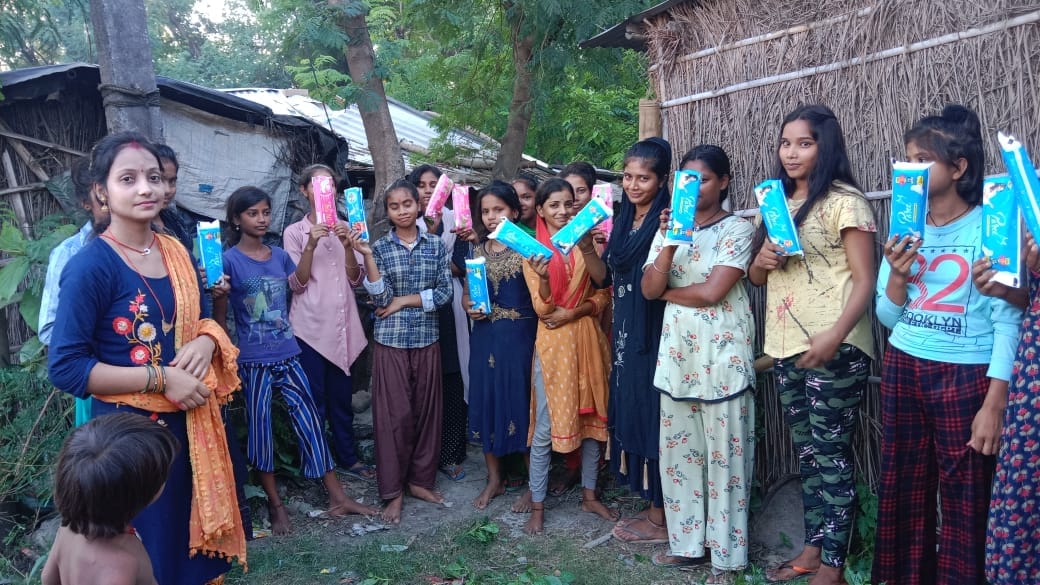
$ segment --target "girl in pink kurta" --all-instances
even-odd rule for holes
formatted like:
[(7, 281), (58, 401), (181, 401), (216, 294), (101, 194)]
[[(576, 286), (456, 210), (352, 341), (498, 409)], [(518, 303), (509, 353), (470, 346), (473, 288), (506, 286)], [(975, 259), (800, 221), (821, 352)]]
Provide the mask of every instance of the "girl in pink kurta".
[(375, 479), (375, 470), (359, 461), (355, 450), (351, 401), (353, 392), (349, 367), (367, 345), (352, 287), (358, 286), (365, 275), (363, 260), (353, 248), (348, 224), (340, 220), (333, 228), (316, 223), (311, 179), (316, 176), (329, 176), (338, 182), (338, 178), (328, 166), (318, 164), (307, 167), (299, 175), (299, 190), (311, 205), (311, 211), (299, 221), (287, 227), (283, 234), (284, 248), (298, 264), (313, 231), (320, 236), (313, 250), (313, 261), (308, 283), (303, 291), (294, 295), (290, 311), (290, 322), (302, 352), (300, 359), (309, 380), (319, 416), (328, 422), (332, 437), (330, 444), (337, 464), (350, 475), (367, 480)]

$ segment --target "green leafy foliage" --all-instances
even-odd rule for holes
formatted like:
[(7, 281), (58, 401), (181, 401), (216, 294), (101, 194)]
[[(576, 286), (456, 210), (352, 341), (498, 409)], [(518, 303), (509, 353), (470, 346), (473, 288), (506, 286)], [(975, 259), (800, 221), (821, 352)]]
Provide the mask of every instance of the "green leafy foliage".
[(480, 520), (473, 524), (468, 530), (463, 533), (463, 538), (473, 539), (472, 540), (481, 544), (489, 544), (496, 539), (500, 531), (500, 527), (485, 516)]

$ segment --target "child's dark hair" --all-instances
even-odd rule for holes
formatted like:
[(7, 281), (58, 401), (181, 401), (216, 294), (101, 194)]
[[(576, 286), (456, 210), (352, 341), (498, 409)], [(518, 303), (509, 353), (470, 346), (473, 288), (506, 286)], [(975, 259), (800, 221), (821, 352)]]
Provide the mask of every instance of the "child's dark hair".
[(536, 191), (535, 198), (536, 206), (543, 206), (552, 194), (561, 191), (566, 191), (574, 197), (574, 191), (572, 186), (565, 180), (558, 177), (553, 177), (541, 183)]
[(385, 189), (383, 198), (384, 206), (384, 210), (388, 210), (389, 200), (388, 202), (388, 197), (391, 192), (398, 190), (405, 190), (415, 201), (418, 205), (419, 199), (419, 194), (416, 185), (406, 178), (402, 178), (395, 181)]
[(341, 178), (332, 168), (324, 164), (318, 163), (307, 166), (299, 172), (298, 186), (305, 189), (311, 183), (311, 179), (316, 175), (318, 171), (324, 171), (330, 174), (338, 188)]
[(231, 194), (226, 204), (227, 212), (226, 220), (228, 229), (225, 237), (229, 246), (237, 245), (241, 238), (241, 230), (237, 228), (236, 221), (241, 214), (251, 207), (263, 201), (271, 205), (271, 199), (268, 193), (256, 186), (245, 186), (237, 189)]
[(145, 416), (129, 413), (116, 413), (98, 417), (73, 430), (64, 443), (58, 457), (54, 483), (54, 499), (61, 516), (61, 524), (88, 539), (110, 538), (125, 532), (131, 521), (154, 500), (166, 482), (170, 467), (178, 450), (178, 441), (167, 429)]
[(590, 163), (583, 161), (576, 161), (567, 165), (558, 173), (557, 178), (565, 179), (569, 176), (573, 175), (581, 177), (586, 183), (587, 187), (591, 190), (596, 183), (597, 175), (594, 167)]
[[(686, 153), (679, 164), (679, 169), (683, 168), (686, 164), (695, 161), (700, 161), (711, 170), (714, 174), (720, 178), (726, 176), (732, 180), (730, 159), (727, 154), (722, 148), (715, 145), (704, 144), (695, 147)], [(729, 194), (729, 188), (728, 186), (720, 192), (720, 203), (726, 200)]]
[(442, 171), (438, 168), (429, 164), (423, 164), (413, 169), (407, 176), (407, 180), (414, 185), (418, 185), (423, 175), (428, 172), (434, 174), (438, 180), (442, 174)]
[(156, 149), (161, 163), (163, 159), (168, 160), (173, 163), (175, 173), (179, 171), (179, 163), (175, 151), (169, 146), (165, 144), (157, 144)]
[(648, 162), (648, 166), (657, 176), (662, 185), (668, 182), (671, 165), (671, 148), (666, 141), (658, 138), (652, 138), (634, 143), (624, 154), (624, 165), (632, 159), (642, 159)]
[(521, 206), (518, 194), (511, 184), (500, 180), (493, 180), (492, 182), (480, 190), (477, 195), (478, 208), (484, 197), (488, 195), (492, 195), (500, 199), (511, 209), (517, 212), (521, 212)]
[(483, 222), (483, 216), (480, 210), (481, 203), (486, 196), (492, 196), (496, 197), (506, 204), (510, 209), (518, 214), (521, 212), (521, 206), (518, 194), (511, 184), (500, 180), (493, 180), (490, 184), (479, 190), (476, 197), (476, 212), (477, 220), (474, 224), (478, 227), (477, 231), (482, 240), (488, 232), (487, 226)]
[(964, 158), (968, 164), (963, 174), (956, 182), (956, 188), (959, 195), (965, 202), (972, 206), (980, 204), (982, 200), (984, 172), (984, 150), (980, 120), (972, 110), (957, 104), (950, 104), (943, 108), (942, 114), (925, 117), (919, 121), (904, 134), (904, 142), (908, 145), (912, 142), (921, 149), (929, 152), (942, 162), (956, 167), (960, 159)]
[[(815, 205), (827, 195), (834, 181), (840, 181), (860, 190), (852, 172), (841, 127), (833, 111), (824, 104), (802, 105), (784, 117), (781, 127), (780, 134), (787, 125), (798, 120), (807, 121), (817, 148), (817, 157), (808, 179), (808, 196), (793, 217), (796, 226), (800, 226)], [(793, 193), (795, 188), (795, 181), (788, 176), (779, 154), (779, 148), (775, 148), (775, 174), (782, 182), (788, 196)]]
[(70, 178), (72, 183), (75, 200), (80, 206), (89, 209), (94, 202), (93, 197), (93, 186), (89, 176), (89, 169), (90, 161), (88, 157), (81, 157), (73, 162), (70, 169)]
[(539, 180), (534, 176), (527, 173), (522, 172), (517, 174), (517, 176), (513, 178), (510, 184), (514, 183), (519, 182), (526, 184), (532, 191), (537, 191), (539, 184)]

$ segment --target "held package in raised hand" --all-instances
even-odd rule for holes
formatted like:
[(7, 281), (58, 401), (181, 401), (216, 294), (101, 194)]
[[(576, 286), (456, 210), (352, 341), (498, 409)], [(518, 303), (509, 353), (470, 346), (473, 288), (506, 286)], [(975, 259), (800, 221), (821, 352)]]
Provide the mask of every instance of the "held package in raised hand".
[(223, 276), (224, 272), (222, 257), (223, 252), (220, 231), (220, 223), (217, 219), (209, 222), (198, 222), (197, 227), (197, 242), (199, 253), (199, 260), (205, 271), (207, 288), (211, 288), (217, 284)]
[[(613, 186), (608, 183), (594, 185), (592, 189), (592, 200), (598, 199), (606, 206), (612, 210), (614, 205), (613, 192)], [(613, 222), (612, 217), (603, 221), (599, 226), (603, 233), (608, 242), (613, 226)]]
[(482, 257), (474, 259), (466, 259), (465, 262), (467, 277), (467, 282), (470, 299), (473, 304), (473, 310), (481, 312), (485, 314), (490, 314), (491, 310), (491, 303), (487, 281), (486, 262), (485, 258)]
[(982, 253), (991, 260), (992, 267), (996, 272), (991, 280), (1012, 287), (1017, 287), (1021, 284), (1020, 271), (1022, 254), (1021, 247), (1022, 240), (1020, 214), (1014, 190), (1010, 179), (1007, 175), (985, 178), (983, 190), (982, 225)]
[(337, 222), (336, 203), (336, 191), (333, 178), (325, 175), (311, 177), (311, 183), (315, 209), (315, 219), (317, 224), (322, 224), (331, 228), (335, 226)]
[(771, 179), (760, 183), (754, 190), (760, 208), (760, 212), (770, 241), (784, 249), (784, 255), (804, 255), (799, 239), (797, 230), (787, 204), (785, 192), (781, 181), (776, 179)]
[(369, 241), (369, 235), (362, 192), (361, 188), (355, 187), (350, 187), (345, 192), (345, 203), (351, 230), (359, 232), (362, 240)]
[(454, 182), (445, 173), (440, 176), (425, 210), (425, 216), (430, 217), (436, 217), (440, 215), (442, 210), (448, 199), (452, 194), (454, 186)]
[(552, 245), (565, 255), (569, 254), (578, 241), (595, 227), (613, 216), (613, 209), (605, 205), (602, 200), (593, 197), (587, 205), (572, 218), (569, 222), (550, 238)]
[(671, 217), (668, 229), (666, 233), (666, 245), (691, 243), (697, 230), (695, 219), (699, 196), (701, 181), (701, 174), (695, 170), (679, 170), (674, 173), (671, 201)]
[(998, 133), (998, 140), (1004, 162), (1011, 180), (1022, 215), (1030, 232), (1036, 240), (1040, 241), (1040, 192), (1040, 179), (1038, 179), (1036, 169), (1029, 157), (1024, 146), (1012, 136)]
[(458, 230), (466, 229), (473, 230), (473, 223), (470, 202), (470, 189), (468, 185), (454, 185), (452, 192), (452, 203), (455, 220), (455, 228)]
[(487, 238), (497, 240), (517, 252), (525, 259), (540, 255), (549, 258), (553, 255), (552, 251), (507, 219), (502, 219), (494, 231), (489, 234)]
[(893, 162), (892, 169), (893, 175), (890, 236), (910, 237), (913, 242), (923, 238), (926, 216), (927, 200), (929, 184), (929, 170), (933, 163), (912, 163), (911, 162)]

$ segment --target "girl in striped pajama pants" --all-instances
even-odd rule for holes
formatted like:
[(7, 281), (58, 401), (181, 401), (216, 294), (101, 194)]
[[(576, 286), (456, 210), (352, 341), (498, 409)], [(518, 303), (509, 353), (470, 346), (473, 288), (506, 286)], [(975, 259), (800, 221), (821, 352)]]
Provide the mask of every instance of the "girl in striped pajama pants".
[(323, 431), (323, 420), (318, 416), (306, 376), (299, 360), (300, 349), (288, 320), (288, 291), (300, 292), (307, 286), (314, 246), (321, 237), (335, 237), (325, 225), (317, 225), (311, 230), (310, 241), (298, 267), (282, 248), (264, 245), (262, 239), (270, 223), (270, 197), (257, 187), (242, 187), (233, 193), (228, 202), (229, 243), (235, 245), (223, 254), (225, 279), (229, 279), (230, 291), (227, 296), (214, 297), (214, 318), (225, 326), (229, 299), (234, 316), (238, 340), (240, 373), (246, 400), (249, 424), (247, 457), (259, 473), (268, 503), (273, 534), (285, 534), (291, 531), (291, 523), (277, 489), (274, 473), (274, 445), (271, 422), (272, 392), (277, 388), (284, 398), (299, 443), (303, 476), (310, 478), (321, 478), (329, 494), (328, 514), (337, 516), (351, 513), (372, 514), (376, 511), (349, 498), (334, 472), (334, 465)]

